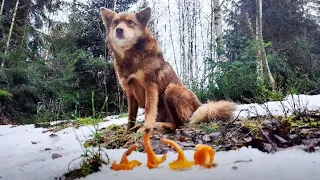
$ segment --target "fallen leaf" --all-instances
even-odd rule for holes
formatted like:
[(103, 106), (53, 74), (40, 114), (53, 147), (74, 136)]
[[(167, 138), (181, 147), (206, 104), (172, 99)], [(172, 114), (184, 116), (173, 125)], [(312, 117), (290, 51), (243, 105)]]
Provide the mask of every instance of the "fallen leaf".
[(186, 138), (183, 136), (179, 136), (179, 141), (182, 142), (187, 142)]

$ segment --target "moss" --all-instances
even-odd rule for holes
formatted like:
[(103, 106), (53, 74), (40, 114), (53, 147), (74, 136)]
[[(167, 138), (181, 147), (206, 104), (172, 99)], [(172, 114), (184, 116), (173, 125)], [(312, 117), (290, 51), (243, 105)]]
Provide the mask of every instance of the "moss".
[(126, 131), (125, 130), (123, 126), (116, 125), (115, 124), (108, 126), (105, 130), (104, 134), (106, 134), (112, 132), (110, 131), (115, 132), (115, 134), (122, 134)]
[(251, 120), (245, 119), (241, 122), (243, 123), (243, 127), (249, 129), (249, 130), (254, 132), (257, 133), (261, 131), (259, 130), (263, 128), (262, 122), (261, 124), (260, 122), (256, 120)]
[(312, 127), (320, 127), (320, 122), (311, 122), (310, 125)]
[(207, 133), (211, 133), (216, 132), (220, 129), (221, 125), (222, 124), (216, 123), (212, 123), (206, 124), (208, 123), (203, 123), (198, 126), (203, 130), (203, 132)]
[(76, 124), (79, 125), (92, 125), (97, 123), (102, 122), (102, 119), (96, 119), (89, 117), (85, 117), (87, 118), (77, 118), (76, 120)]

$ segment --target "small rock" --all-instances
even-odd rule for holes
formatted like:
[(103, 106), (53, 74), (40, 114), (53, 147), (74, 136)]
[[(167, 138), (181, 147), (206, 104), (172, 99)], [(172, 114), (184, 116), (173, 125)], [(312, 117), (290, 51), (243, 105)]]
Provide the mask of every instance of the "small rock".
[(307, 152), (315, 152), (316, 150), (314, 146), (312, 145), (308, 146), (305, 148), (306, 153)]
[(264, 150), (269, 153), (274, 153), (275, 151), (274, 147), (270, 144), (268, 143), (263, 143), (264, 146)]
[(210, 137), (211, 141), (214, 141), (219, 137), (220, 133), (218, 132), (214, 132), (216, 133), (211, 133), (207, 135)]
[(52, 155), (52, 159), (56, 159), (62, 157), (62, 155), (55, 153), (53, 154)]
[(233, 171), (234, 170), (237, 170), (239, 168), (236, 166), (232, 166)]
[(195, 147), (195, 144), (193, 143), (183, 142), (180, 144), (184, 147)]
[(204, 135), (202, 138), (202, 139), (204, 142), (208, 142), (212, 141), (210, 137), (208, 135)]
[(290, 134), (289, 137), (290, 140), (297, 139), (298, 137), (298, 135), (296, 134)]
[(302, 134), (310, 133), (312, 131), (309, 129), (303, 129), (299, 132)]
[(57, 137), (59, 135), (53, 134), (48, 135), (51, 137)]
[(303, 141), (303, 144), (309, 146), (314, 145), (315, 146), (320, 145), (320, 138), (311, 138), (313, 139), (308, 139)]
[(153, 149), (155, 150), (153, 151), (157, 154), (165, 154), (171, 149), (168, 147), (162, 147), (160, 148)]
[(160, 140), (152, 140), (151, 142), (151, 146), (154, 147), (156, 147), (160, 145), (161, 144)]
[(37, 142), (33, 141), (30, 142), (33, 144), (37, 144)]
[(161, 136), (160, 138), (160, 135), (155, 135), (151, 138), (154, 140), (160, 140)]
[(245, 143), (246, 142), (248, 142), (252, 141), (252, 137), (249, 136), (249, 137), (244, 138)]

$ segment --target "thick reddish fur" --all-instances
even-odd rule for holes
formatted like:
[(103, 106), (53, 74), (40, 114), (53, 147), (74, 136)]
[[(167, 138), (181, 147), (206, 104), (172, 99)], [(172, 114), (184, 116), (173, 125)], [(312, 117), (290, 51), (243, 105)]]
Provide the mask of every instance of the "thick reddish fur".
[[(236, 106), (233, 102), (226, 101), (210, 102), (206, 104), (202, 104), (193, 92), (183, 85), (181, 81), (169, 63), (164, 60), (162, 52), (157, 41), (153, 36), (144, 21), (137, 18), (139, 14), (131, 13), (110, 14), (112, 11), (101, 8), (101, 13), (103, 21), (106, 26), (108, 47), (111, 51), (115, 59), (114, 67), (119, 79), (121, 85), (125, 92), (128, 101), (129, 121), (127, 131), (135, 125), (138, 107), (145, 108), (145, 117), (144, 128), (150, 129), (155, 127), (160, 128), (169, 128), (174, 130), (185, 123), (189, 122), (194, 123), (201, 121), (218, 120), (227, 121), (231, 119)], [(118, 21), (126, 21), (128, 18), (135, 22), (135, 26), (127, 28), (133, 28), (140, 35), (135, 42), (131, 42), (126, 49), (120, 50), (115, 48), (114, 41), (108, 40), (109, 32), (112, 28), (116, 28), (112, 23), (116, 17)], [(148, 15), (150, 8), (146, 8), (143, 13)], [(150, 17), (146, 17), (148, 21)]]

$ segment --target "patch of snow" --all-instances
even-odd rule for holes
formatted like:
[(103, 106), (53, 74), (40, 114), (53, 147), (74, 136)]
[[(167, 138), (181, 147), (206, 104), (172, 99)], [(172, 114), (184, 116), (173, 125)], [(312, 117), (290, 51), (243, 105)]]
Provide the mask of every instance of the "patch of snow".
[[(77, 129), (70, 127), (55, 133), (58, 136), (50, 136), (51, 132), (42, 133), (43, 131), (48, 129), (42, 128), (34, 128), (34, 125), (28, 125), (13, 127), (10, 125), (0, 126), (0, 174), (1, 180), (16, 180), (14, 179), (34, 180), (38, 179), (40, 180), (53, 179), (58, 176), (59, 176), (68, 171), (68, 164), (74, 159), (79, 157), (83, 152), (77, 139), (77, 135), (82, 144), (91, 135), (94, 128), (93, 126), (82, 126)], [(99, 128), (107, 127), (113, 124), (121, 125), (127, 123), (127, 119), (118, 119), (111, 121), (103, 122), (99, 124)], [(63, 156), (60, 158), (52, 159), (52, 154), (56, 153)]]
[[(146, 153), (133, 152), (128, 158), (138, 160), (143, 163), (140, 167), (136, 167), (133, 171), (111, 171), (109, 166), (104, 166), (101, 171), (82, 179), (128, 179), (132, 180), (137, 179), (152, 179), (156, 180), (169, 178), (174, 179), (220, 179), (224, 179), (228, 180), (235, 179), (239, 180), (244, 179), (256, 179), (299, 180), (304, 179), (313, 180), (320, 179), (320, 152), (311, 153), (307, 153), (301, 150), (293, 148), (270, 154), (263, 153), (255, 149), (247, 148), (242, 148), (235, 151), (221, 152), (217, 152), (215, 161), (218, 163), (218, 167), (211, 169), (206, 169), (196, 166), (190, 170), (182, 172), (177, 172), (169, 169), (168, 163), (176, 159), (177, 155), (173, 152), (169, 152), (167, 160), (157, 169), (149, 170), (146, 166)], [(46, 128), (34, 128), (34, 125), (28, 125), (13, 127), (10, 125), (4, 125), (0, 127), (0, 180), (51, 180), (61, 176), (68, 171), (68, 164), (73, 160), (81, 156), (83, 152), (77, 138), (83, 143), (92, 134), (93, 126), (83, 126), (76, 129), (71, 127), (58, 131), (53, 137), (51, 132), (45, 132)], [(320, 105), (320, 95), (311, 96), (303, 95), (293, 97), (288, 96), (282, 103), (287, 107), (288, 111), (292, 111), (290, 104), (298, 98), (302, 99), (302, 105), (311, 110), (319, 109)], [(259, 115), (267, 114), (268, 112), (260, 105), (256, 104), (238, 105), (236, 114), (242, 109), (256, 110)], [(128, 122), (127, 118), (113, 118), (99, 124), (99, 128), (107, 127), (113, 124), (122, 125)], [(110, 158), (111, 162), (115, 161), (119, 162), (125, 149), (118, 150), (105, 150)], [(282, 114), (281, 103), (277, 102), (269, 102), (265, 103), (273, 115)], [(194, 151), (185, 151), (186, 155), (189, 160), (193, 160), (193, 155)], [(79, 165), (80, 159), (78, 159), (69, 165), (71, 169)], [(241, 160), (248, 160), (252, 158), (252, 162), (234, 163), (234, 161)], [(240, 116), (246, 117), (247, 115), (254, 116), (255, 113), (247, 114), (243, 111)], [(143, 110), (140, 110), (139, 117), (143, 119)], [(53, 159), (52, 157), (54, 153), (57, 158)]]
[[(320, 152), (311, 154), (295, 149), (289, 149), (272, 154), (264, 153), (256, 149), (246, 148), (240, 148), (239, 150), (235, 150), (224, 152), (216, 152), (215, 161), (218, 165), (216, 168), (206, 169), (199, 166), (195, 166), (189, 170), (181, 171), (174, 171), (169, 168), (169, 163), (177, 159), (177, 154), (169, 151), (167, 160), (156, 169), (148, 169), (146, 166), (147, 159), (145, 153), (133, 152), (129, 157), (130, 160), (138, 160), (142, 162), (141, 166), (136, 168), (131, 171), (112, 171), (109, 167), (105, 166), (101, 171), (80, 179), (93, 180), (102, 179), (123, 180), (121, 179), (140, 180), (145, 179), (160, 180), (164, 180), (168, 179), (177, 180), (181, 179), (186, 180), (204, 179), (233, 180), (245, 180), (250, 179), (271, 180), (300, 180), (304, 179), (313, 180), (318, 180), (320, 177)], [(125, 150), (110, 150), (109, 153), (112, 154), (112, 158), (111, 162), (114, 160), (118, 162), (121, 158), (122, 154)], [(185, 151), (185, 155), (189, 160), (193, 160), (194, 151)], [(234, 163), (237, 161), (242, 161), (244, 162)]]
[[(267, 102), (263, 104), (251, 103), (253, 104), (242, 104), (237, 106), (237, 110), (234, 112), (235, 116), (239, 115), (239, 118), (252, 117), (259, 115), (275, 115), (273, 116), (281, 115), (285, 115), (284, 112), (287, 112), (287, 115), (291, 115), (293, 112), (293, 110), (298, 110), (302, 111), (307, 109), (308, 110), (320, 110), (320, 95), (289, 95), (284, 98), (284, 101), (273, 101)], [(247, 110), (245, 111), (239, 112), (242, 110)]]

